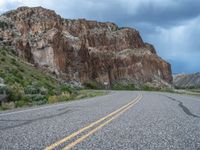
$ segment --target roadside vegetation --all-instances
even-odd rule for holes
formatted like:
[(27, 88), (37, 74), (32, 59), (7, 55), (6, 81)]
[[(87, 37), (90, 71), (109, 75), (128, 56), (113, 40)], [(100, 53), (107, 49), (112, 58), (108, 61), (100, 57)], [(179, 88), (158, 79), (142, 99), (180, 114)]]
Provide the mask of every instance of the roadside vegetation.
[(148, 85), (137, 86), (133, 84), (127, 84), (129, 83), (124, 84), (120, 83), (115, 83), (114, 85), (113, 83), (112, 90), (135, 90), (150, 91), (155, 91), (162, 90), (154, 87), (152, 87)]
[[(76, 88), (64, 83), (60, 82), (50, 74), (35, 67), (25, 62), (21, 59), (16, 56), (13, 51), (7, 48), (0, 48), (0, 76), (4, 81), (5, 86), (0, 86), (0, 95), (6, 91), (7, 98), (5, 102), (0, 102), (0, 110), (4, 110), (9, 109), (20, 107), (28, 107), (36, 105), (40, 105), (50, 103), (54, 103), (72, 100), (90, 97), (99, 96), (103, 95), (107, 93), (105, 90), (98, 90), (106, 88), (94, 81), (90, 81), (84, 84), (85, 88), (84, 89)], [(151, 87), (147, 85), (144, 85), (140, 87), (136, 86), (133, 84), (128, 84), (114, 83), (110, 90), (133, 90), (154, 91), (169, 92), (174, 93), (195, 95), (200, 96), (200, 88), (180, 89), (168, 89), (170, 88), (163, 89), (159, 89)]]
[(47, 73), (31, 65), (24, 62), (13, 54), (12, 50), (5, 48), (0, 48), (0, 76), (4, 81), (5, 87), (0, 87), (0, 95), (6, 90), (7, 98), (6, 102), (0, 103), (0, 110), (4, 110), (9, 109), (20, 107), (25, 107), (50, 103), (62, 102), (65, 101), (88, 97), (99, 96), (105, 94), (105, 91), (97, 91), (95, 90), (91, 92), (91, 90), (85, 90), (78, 88), (73, 87), (67, 84), (61, 83), (57, 81), (54, 77)]
[(114, 90), (136, 90), (136, 88), (134, 84), (125, 84), (117, 83), (113, 85), (112, 88)]
[(194, 89), (188, 88), (189, 89), (186, 88), (184, 89), (175, 89), (174, 92), (179, 94), (183, 94), (196, 96), (200, 96), (200, 89), (199, 88), (195, 89), (194, 87)]
[(200, 88), (196, 88), (198, 89), (188, 89), (188, 91), (195, 92), (195, 93), (199, 93), (200, 95)]

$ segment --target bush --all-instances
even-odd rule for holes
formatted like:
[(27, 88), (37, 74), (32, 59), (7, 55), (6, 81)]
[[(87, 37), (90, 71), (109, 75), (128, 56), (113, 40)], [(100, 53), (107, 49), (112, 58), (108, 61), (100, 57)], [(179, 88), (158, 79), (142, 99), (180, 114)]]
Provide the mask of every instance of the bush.
[(6, 52), (4, 51), (3, 51), (0, 53), (4, 56), (6, 56)]
[(0, 94), (4, 94), (4, 91), (7, 91), (7, 88), (4, 86), (0, 86)]
[(48, 102), (49, 103), (53, 103), (65, 101), (70, 100), (72, 98), (69, 92), (66, 92), (62, 93), (63, 94), (56, 96), (58, 95), (50, 96), (49, 95)]
[(142, 88), (142, 90), (147, 91), (156, 91), (161, 90), (161, 89), (157, 87), (158, 88), (146, 85), (143, 85)]
[(28, 101), (24, 100), (20, 100), (15, 102), (15, 107), (20, 107), (27, 106), (28, 105)]
[(24, 96), (24, 89), (20, 84), (14, 83), (12, 86), (8, 87), (8, 97), (10, 101), (15, 101), (13, 102), (21, 100)]
[(5, 58), (1, 58), (1, 61), (5, 62)]
[(2, 103), (1, 108), (3, 110), (11, 109), (15, 108), (15, 103), (13, 102), (10, 102), (6, 103)]
[(21, 72), (25, 72), (24, 68), (19, 68), (20, 73)]
[[(48, 93), (48, 89), (47, 89), (42, 86), (42, 87), (36, 83), (31, 84), (33, 85), (27, 85), (25, 89), (25, 94), (36, 94), (47, 95)], [(23, 81), (23, 84), (27, 84), (29, 83), (24, 83)]]
[(71, 96), (69, 92), (63, 92), (59, 97), (59, 101), (65, 101), (70, 100)]
[(135, 85), (133, 84), (125, 84), (121, 83), (117, 83), (113, 85), (112, 88), (114, 90), (136, 90)]
[(12, 58), (11, 60), (11, 64), (16, 65), (16, 59)]
[(49, 96), (48, 101), (48, 103), (55, 103), (59, 101), (58, 96), (54, 96), (56, 95), (52, 96)]
[(5, 74), (4, 70), (0, 69), (0, 76), (1, 78), (5, 78), (6, 75)]
[(39, 94), (40, 92), (39, 88), (34, 85), (30, 85), (26, 87), (24, 92), (26, 93), (24, 94)]
[(38, 94), (29, 94), (27, 95), (26, 96), (26, 97), (30, 102), (35, 101), (46, 101), (46, 97), (44, 95)]
[(48, 93), (48, 89), (47, 89), (43, 87), (42, 86), (39, 90), (41, 95), (47, 95)]
[(96, 81), (89, 81), (84, 83), (85, 88), (90, 89), (101, 89), (100, 83), (99, 85)]
[(65, 91), (72, 93), (73, 91), (72, 87), (68, 85), (64, 84), (63, 83), (60, 87), (61, 92), (67, 92)]

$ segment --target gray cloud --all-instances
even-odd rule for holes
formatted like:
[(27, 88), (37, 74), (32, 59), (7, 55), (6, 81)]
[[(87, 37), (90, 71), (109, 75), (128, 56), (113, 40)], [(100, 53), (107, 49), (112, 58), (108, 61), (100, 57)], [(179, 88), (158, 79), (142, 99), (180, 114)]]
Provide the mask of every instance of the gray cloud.
[(144, 5), (140, 5), (138, 8), (137, 14), (136, 14), (133, 16), (136, 21), (139, 22), (144, 22), (151, 23), (155, 25), (162, 26), (171, 26), (179, 24), (190, 19), (192, 19), (198, 16), (199, 16), (200, 12), (199, 5), (200, 7), (200, 1), (196, 0), (191, 1), (189, 0), (175, 0), (168, 4), (166, 4), (167, 2), (162, 1), (160, 2), (165, 4), (164, 5), (160, 5), (160, 3), (156, 4), (152, 3), (147, 3)]
[(200, 23), (200, 10), (199, 8), (200, 4), (200, 0), (169, 0), (165, 1), (161, 0), (95, 0), (48, 0), (48, 2), (43, 0), (1, 0), (0, 5), (0, 12), (10, 9), (14, 9), (19, 6), (25, 5), (30, 6), (38, 6), (40, 5), (47, 8), (55, 10), (57, 13), (66, 18), (83, 18), (101, 21), (107, 21), (114, 22), (121, 26), (130, 26), (135, 28), (139, 30), (144, 40), (154, 44), (160, 56), (167, 60), (172, 64), (173, 72), (177, 73), (180, 72), (184, 72), (188, 73), (200, 71), (200, 41), (199, 43), (200, 35), (200, 27), (198, 26)]

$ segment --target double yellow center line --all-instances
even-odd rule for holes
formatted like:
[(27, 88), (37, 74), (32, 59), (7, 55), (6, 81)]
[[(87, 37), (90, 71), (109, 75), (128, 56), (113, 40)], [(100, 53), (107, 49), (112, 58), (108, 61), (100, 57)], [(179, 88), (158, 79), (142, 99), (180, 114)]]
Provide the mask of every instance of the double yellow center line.
[(127, 104), (121, 107), (113, 112), (102, 118), (77, 131), (66, 137), (45, 148), (45, 150), (52, 150), (64, 143), (67, 142), (73, 138), (74, 138), (87, 130), (88, 130), (90, 131), (87, 132), (83, 135), (72, 142), (62, 149), (64, 150), (68, 150), (72, 148), (76, 145), (81, 142), (89, 136), (91, 135), (116, 118), (133, 106), (142, 99), (142, 94), (139, 94), (136, 98)]

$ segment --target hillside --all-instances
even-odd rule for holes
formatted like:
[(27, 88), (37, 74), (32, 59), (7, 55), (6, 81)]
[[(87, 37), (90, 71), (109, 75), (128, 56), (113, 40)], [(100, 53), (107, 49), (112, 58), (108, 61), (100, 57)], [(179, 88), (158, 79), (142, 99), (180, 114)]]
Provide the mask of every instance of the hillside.
[(8, 45), (14, 48), (17, 55), (23, 60), (38, 66), (38, 67), (45, 68), (59, 77), (68, 82), (73, 81), (86, 85), (91, 82), (95, 83), (101, 86), (113, 87), (117, 84), (132, 84), (138, 87), (145, 85), (156, 87), (156, 88), (169, 87), (172, 81), (171, 68), (170, 64), (157, 55), (153, 45), (143, 42), (139, 32), (135, 29), (127, 27), (122, 28), (113, 23), (107, 22), (104, 23), (95, 21), (91, 21), (83, 19), (72, 20), (63, 18), (56, 14), (54, 11), (40, 7), (21, 7), (19, 8), (0, 15), (0, 45)]
[(176, 88), (200, 88), (200, 73), (196, 73), (194, 74), (182, 74), (174, 75), (173, 83)]
[(6, 90), (7, 96), (7, 103), (0, 105), (0, 109), (7, 109), (24, 106), (28, 106), (39, 105), (48, 103), (52, 103), (70, 100), (80, 98), (86, 97), (90, 97), (104, 94), (104, 92), (92, 91), (93, 92), (87, 91), (83, 91), (66, 84), (62, 81), (59, 81), (54, 77), (46, 71), (25, 62), (15, 55), (13, 50), (6, 48), (0, 47), (0, 77), (2, 81), (7, 87), (0, 87), (0, 95), (4, 89)]

